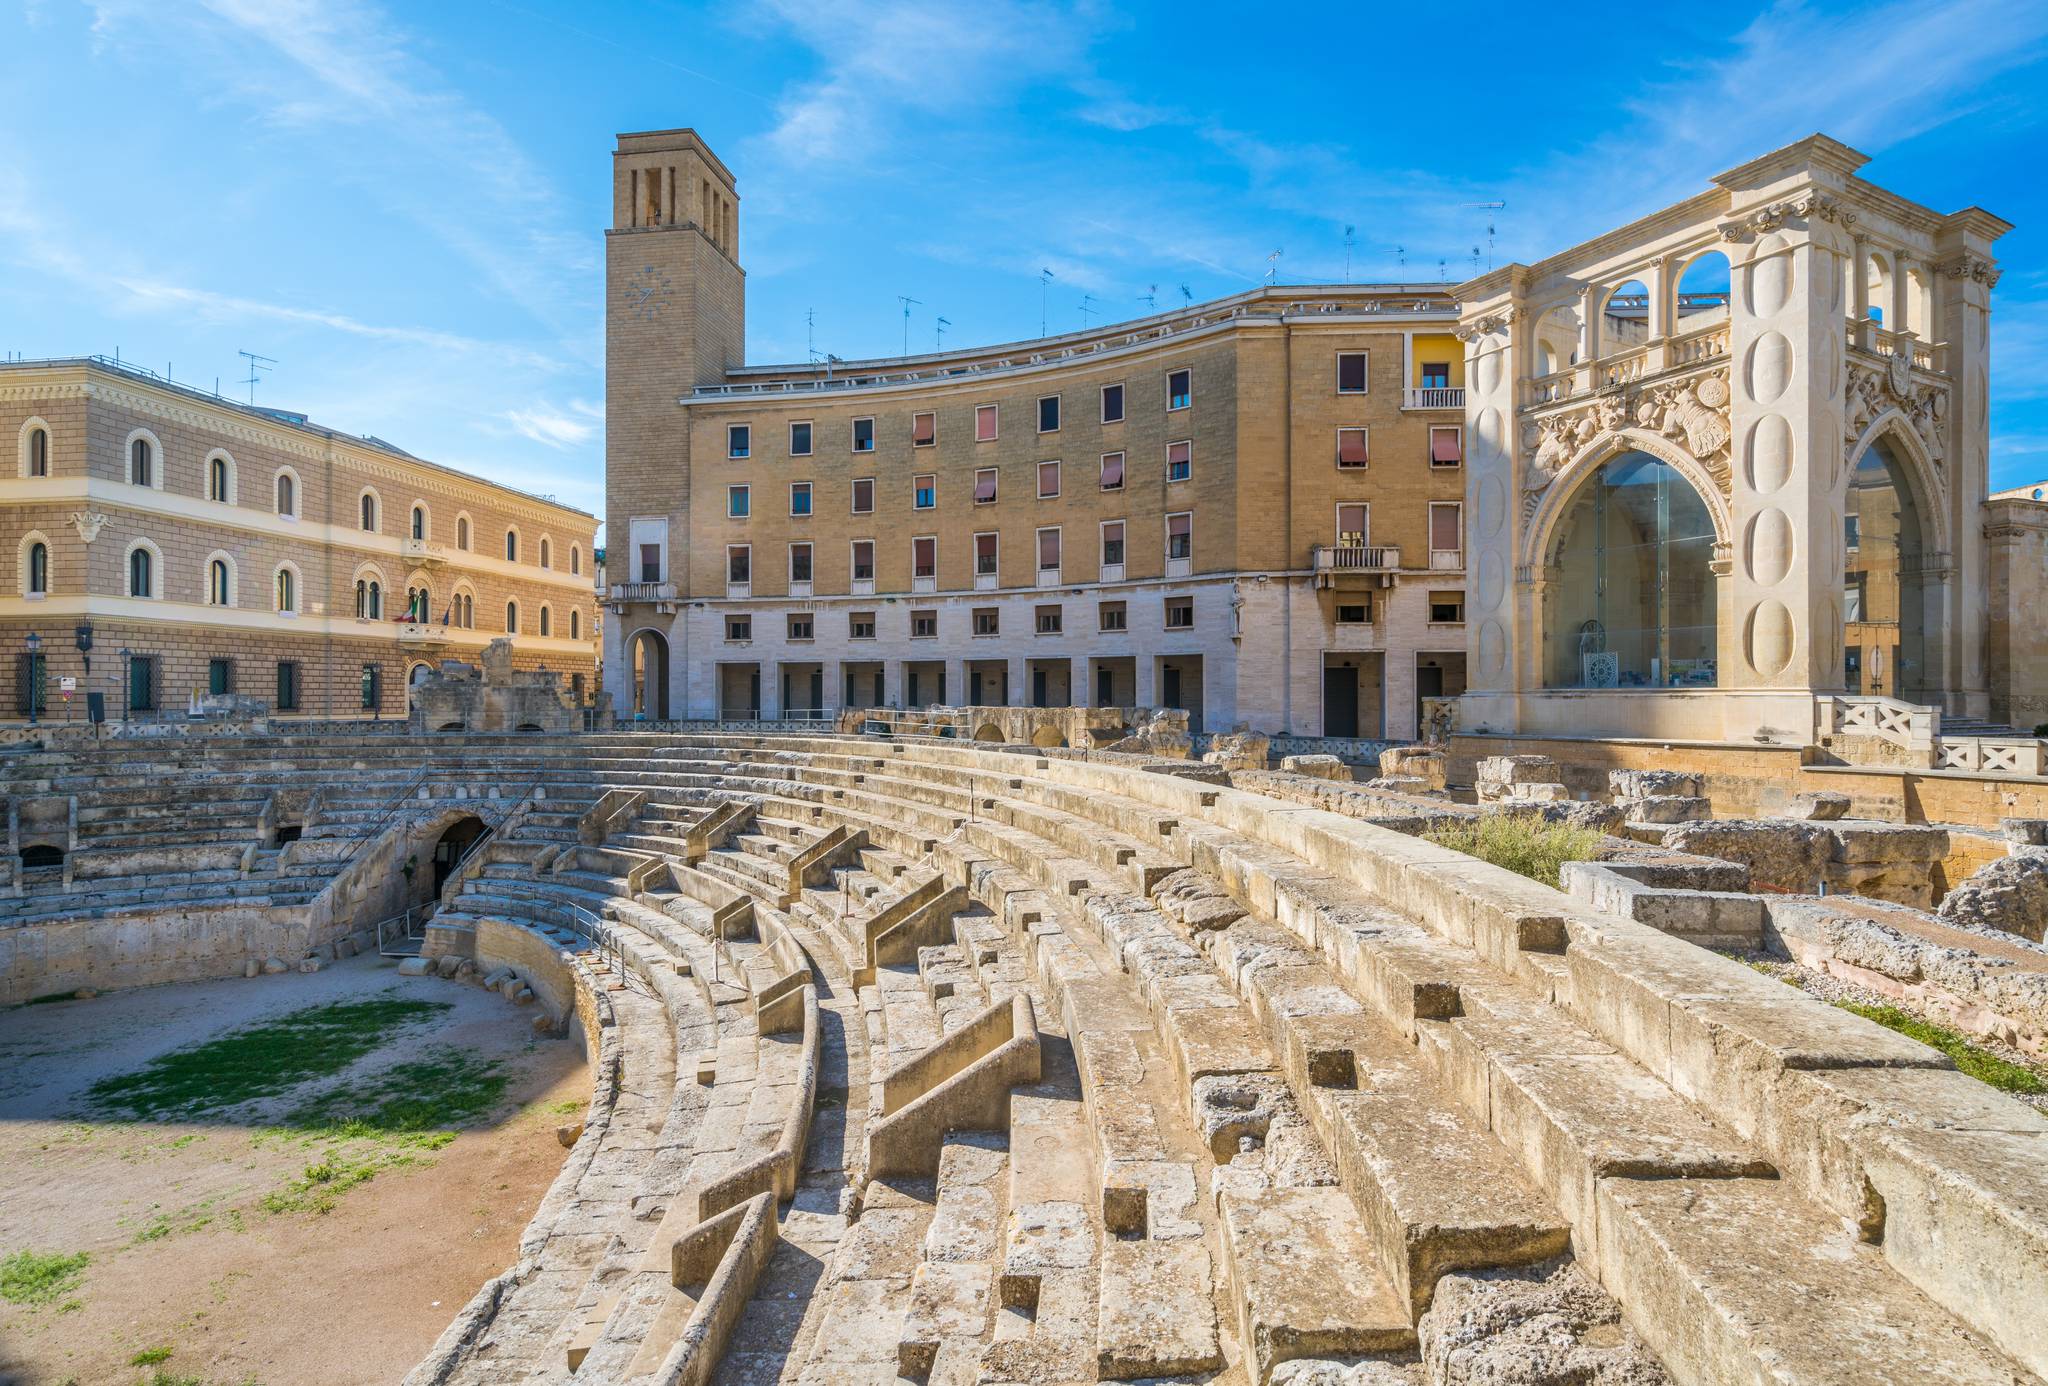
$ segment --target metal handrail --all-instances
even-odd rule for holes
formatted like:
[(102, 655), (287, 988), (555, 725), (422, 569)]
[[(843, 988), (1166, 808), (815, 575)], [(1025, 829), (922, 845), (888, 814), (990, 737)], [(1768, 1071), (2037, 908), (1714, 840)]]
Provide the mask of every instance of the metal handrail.
[(571, 901), (565, 902), (570, 913), (572, 930), (590, 941), (618, 975), (622, 985), (631, 987), (631, 974), (625, 964), (625, 950), (612, 924), (579, 904)]
[(398, 936), (403, 942), (424, 937), (423, 930), (416, 934), (411, 925), (415, 915), (420, 915), (422, 924), (433, 916), (439, 906), (437, 901), (412, 906), (403, 913), (378, 921), (374, 927), (378, 954), (382, 956), (416, 956), (418, 951), (387, 947), (386, 940), (387, 929), (394, 924), (401, 925)]
[(385, 807), (343, 865), (342, 870), (353, 864), (367, 846), (376, 840), (431, 771), (432, 765), (422, 767)]

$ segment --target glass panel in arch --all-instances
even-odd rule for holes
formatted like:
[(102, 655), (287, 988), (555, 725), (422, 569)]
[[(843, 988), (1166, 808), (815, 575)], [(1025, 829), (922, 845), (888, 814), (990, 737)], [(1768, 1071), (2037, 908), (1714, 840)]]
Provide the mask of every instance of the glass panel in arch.
[(1867, 449), (1851, 474), (1845, 505), (1843, 597), (1844, 687), (1852, 695), (1884, 695), (1916, 702), (1934, 701), (1925, 673), (1923, 614), (1928, 580), (1923, 576), (1922, 529), (1910, 487), (1886, 440), (1880, 438)]
[(1716, 533), (1703, 499), (1673, 466), (1643, 453), (1627, 453), (1604, 463), (1573, 498), (1560, 524), (1550, 576), (1545, 681), (1552, 688), (1664, 688), (1716, 686), (1716, 579), (1711, 566)]

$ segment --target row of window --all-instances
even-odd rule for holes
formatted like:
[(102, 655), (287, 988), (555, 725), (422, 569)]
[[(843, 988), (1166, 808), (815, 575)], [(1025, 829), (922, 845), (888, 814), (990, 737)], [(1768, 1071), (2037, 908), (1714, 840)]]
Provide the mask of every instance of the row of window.
[[(129, 438), (129, 483), (161, 490), (159, 446), (153, 436), (141, 430)], [(207, 499), (223, 504), (237, 504), (236, 465), (231, 455), (217, 448), (207, 458)], [(32, 420), (24, 435), (24, 474), (33, 477), (49, 476), (50, 436), (47, 426)], [(294, 470), (280, 467), (274, 478), (274, 511), (283, 518), (300, 518), (300, 485)], [(381, 499), (374, 489), (365, 487), (359, 498), (359, 521), (362, 531), (375, 533), (381, 530)], [(410, 511), (409, 536), (423, 542), (430, 538), (430, 513), (424, 502), (415, 502)], [(520, 562), (521, 538), (517, 527), (507, 527), (504, 548), (506, 561)], [(462, 551), (471, 551), (471, 520), (465, 513), (456, 520), (456, 547)], [(538, 566), (552, 569), (552, 539), (542, 535), (538, 544)], [(581, 574), (580, 544), (570, 546), (570, 573)]]
[[(1194, 623), (1194, 598), (1189, 595), (1169, 595), (1162, 599), (1162, 617), (1165, 630), (1190, 630)], [(1128, 630), (1128, 602), (1117, 600), (1097, 603), (1097, 630), (1114, 634)], [(1034, 632), (1039, 635), (1064, 634), (1064, 604), (1047, 602), (1034, 608)], [(788, 641), (801, 643), (815, 640), (815, 612), (790, 612), (785, 615), (785, 634)], [(870, 611), (848, 612), (848, 640), (871, 641), (877, 639), (877, 613)], [(1000, 608), (982, 607), (971, 611), (971, 631), (976, 638), (1000, 635)], [(911, 639), (938, 639), (938, 612), (913, 610), (909, 614)], [(726, 643), (749, 643), (753, 638), (753, 615), (733, 613), (725, 618)]]
[[(1126, 521), (1102, 521), (1098, 527), (1103, 580), (1121, 580), (1126, 548)], [(1177, 512), (1164, 517), (1165, 559), (1184, 564), (1192, 559), (1192, 512)], [(994, 579), (999, 574), (999, 534), (990, 532), (974, 534), (974, 572), (977, 579)], [(1040, 574), (1056, 573), (1061, 569), (1062, 527), (1045, 527), (1034, 533)], [(876, 540), (862, 539), (850, 541), (850, 581), (871, 584), (875, 578)], [(915, 536), (911, 541), (914, 579), (935, 579), (937, 566), (937, 536)], [(813, 581), (813, 544), (799, 542), (788, 545), (788, 580), (794, 584)], [(727, 579), (729, 586), (751, 583), (752, 545), (727, 545)]]
[[(1182, 368), (1167, 373), (1165, 406), (1168, 413), (1189, 409), (1192, 404), (1191, 370)], [(1000, 435), (1000, 406), (996, 403), (985, 403), (974, 406), (974, 437), (977, 442), (994, 442)], [(1057, 433), (1062, 426), (1063, 395), (1052, 394), (1036, 400), (1037, 434)], [(1121, 423), (1125, 418), (1125, 385), (1119, 383), (1100, 387), (1100, 421), (1104, 424)], [(938, 441), (938, 412), (922, 410), (911, 415), (911, 443), (913, 447), (935, 447)], [(875, 417), (865, 416), (849, 421), (850, 450), (856, 454), (875, 450)], [(794, 421), (789, 424), (789, 456), (810, 456), (813, 452), (815, 429), (812, 421)], [(747, 423), (728, 423), (728, 457), (737, 460), (752, 456), (752, 425)]]
[[(161, 656), (130, 653), (126, 657), (122, 680), (123, 716), (156, 711), (161, 706)], [(17, 684), (18, 710), (26, 715), (32, 708), (39, 715), (49, 712), (47, 656), (23, 654)], [(274, 708), (280, 712), (300, 711), (303, 682), (300, 661), (280, 660), (275, 663)], [(210, 694), (225, 695), (237, 692), (237, 660), (231, 657), (215, 657), (208, 659), (207, 684)], [(376, 663), (362, 664), (359, 683), (362, 710), (373, 710), (381, 707), (383, 692), (382, 667)]]

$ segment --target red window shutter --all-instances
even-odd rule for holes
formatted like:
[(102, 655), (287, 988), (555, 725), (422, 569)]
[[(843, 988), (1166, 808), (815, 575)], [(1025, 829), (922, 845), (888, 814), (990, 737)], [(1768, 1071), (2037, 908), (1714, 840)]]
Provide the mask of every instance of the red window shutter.
[(1339, 433), (1338, 461), (1345, 466), (1362, 466), (1368, 463), (1367, 435), (1363, 429), (1341, 429)]
[(1056, 530), (1040, 531), (1038, 536), (1039, 558), (1039, 566), (1043, 569), (1059, 568), (1060, 564), (1060, 533)]
[(1454, 428), (1440, 428), (1431, 430), (1431, 461), (1438, 463), (1456, 463), (1462, 460), (1460, 431)]
[(1106, 488), (1120, 487), (1123, 483), (1124, 456), (1121, 452), (1104, 456), (1102, 463), (1102, 486)]
[(990, 502), (995, 500), (997, 495), (997, 474), (993, 471), (977, 473), (975, 498), (979, 502)]
[(935, 440), (936, 426), (935, 415), (927, 413), (913, 416), (914, 442), (919, 445), (931, 444)]
[(1446, 551), (1459, 549), (1459, 516), (1457, 507), (1450, 505), (1431, 506), (1431, 549)]

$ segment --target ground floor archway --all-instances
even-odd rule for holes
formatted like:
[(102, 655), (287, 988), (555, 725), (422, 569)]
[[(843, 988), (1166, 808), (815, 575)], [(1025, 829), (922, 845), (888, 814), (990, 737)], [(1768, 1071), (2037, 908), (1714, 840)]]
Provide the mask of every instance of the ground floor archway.
[(637, 720), (666, 720), (670, 717), (669, 666), (668, 641), (658, 631), (643, 628), (630, 638), (628, 652), (628, 664), (630, 672), (631, 716)]
[(446, 884), (488, 829), (481, 818), (471, 815), (456, 819), (443, 830), (432, 849), (433, 897), (438, 898)]

